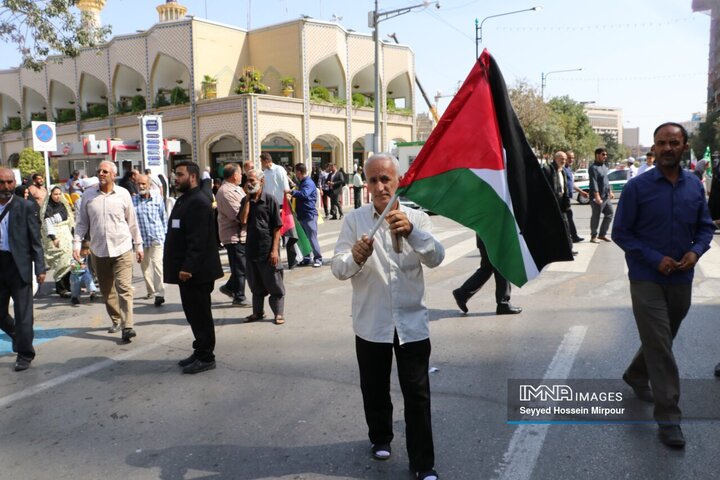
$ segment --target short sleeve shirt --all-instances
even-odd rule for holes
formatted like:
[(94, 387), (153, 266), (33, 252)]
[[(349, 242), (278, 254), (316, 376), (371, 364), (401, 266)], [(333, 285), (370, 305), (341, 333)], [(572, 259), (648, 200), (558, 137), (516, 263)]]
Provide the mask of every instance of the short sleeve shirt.
[[(263, 191), (258, 202), (251, 202), (249, 212), (247, 223), (247, 231), (246, 254), (248, 259), (252, 261), (263, 261), (268, 259), (272, 247), (273, 237), (275, 230), (282, 227), (282, 222), (279, 208), (272, 196)], [(242, 199), (241, 211), (244, 206), (245, 202), (249, 201), (249, 195)]]

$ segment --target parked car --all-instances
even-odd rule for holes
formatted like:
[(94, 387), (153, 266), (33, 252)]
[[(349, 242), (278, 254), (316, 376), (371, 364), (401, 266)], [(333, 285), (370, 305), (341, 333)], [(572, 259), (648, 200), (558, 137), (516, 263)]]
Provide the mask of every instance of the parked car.
[(589, 180), (589, 178), (588, 169), (584, 168), (583, 168), (576, 170), (574, 173), (574, 180), (577, 181), (585, 181)]
[[(628, 172), (627, 168), (622, 170), (614, 170), (609, 172), (608, 177), (610, 185), (615, 196), (619, 196), (628, 180)], [(575, 182), (576, 186), (585, 192), (589, 192), (589, 180)], [(579, 192), (576, 197), (579, 204), (588, 204), (592, 199), (588, 197), (584, 197)]]

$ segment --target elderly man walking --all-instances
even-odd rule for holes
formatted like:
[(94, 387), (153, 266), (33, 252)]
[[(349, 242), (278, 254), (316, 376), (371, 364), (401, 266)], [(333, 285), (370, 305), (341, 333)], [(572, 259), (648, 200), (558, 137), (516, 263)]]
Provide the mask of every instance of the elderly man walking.
[(96, 187), (92, 187), (84, 192), (80, 210), (77, 215), (73, 244), (73, 257), (79, 261), (82, 241), (88, 233), (90, 237), (90, 247), (94, 260), (95, 272), (98, 278), (101, 292), (105, 300), (106, 308), (112, 322), (108, 332), (115, 333), (122, 329), (122, 339), (128, 343), (136, 335), (133, 318), (133, 289), (132, 282), (133, 256), (140, 264), (144, 258), (143, 244), (130, 194), (127, 190), (114, 184), (117, 173), (117, 165), (108, 161), (104, 161), (99, 164), (97, 172), (99, 183)]
[(164, 201), (159, 191), (152, 189), (151, 179), (145, 175), (139, 175), (137, 179), (138, 195), (131, 197), (135, 208), (139, 227), (143, 243), (144, 255), (141, 263), (141, 267), (147, 291), (146, 296), (147, 300), (155, 296), (154, 304), (157, 308), (165, 302), (165, 292), (163, 282), (163, 249), (167, 224)]
[[(430, 268), (438, 266), (444, 258), (444, 248), (431, 232), (431, 221), (426, 213), (395, 204), (371, 239), (367, 235), (393, 197), (399, 183), (399, 164), (395, 158), (387, 154), (379, 154), (368, 159), (365, 166), (367, 183), (373, 202), (350, 212), (343, 224), (332, 261), (332, 273), (340, 280), (351, 279), (353, 288), (352, 307), (353, 327), (356, 337), (356, 349), (365, 414), (373, 459), (386, 460), (390, 457), (393, 435), (392, 404), (390, 394), (390, 379), (393, 351), (396, 355), (398, 375), (404, 399), (407, 447), (411, 470), (417, 480), (436, 480), (438, 476), (434, 469), (434, 448), (431, 422), (430, 389), (428, 370), (431, 347), (429, 337), (429, 314), (424, 302), (423, 265)], [(399, 243), (402, 250), (399, 254), (390, 245)]]
[(246, 298), (245, 290), (246, 278), (246, 265), (245, 252), (247, 232), (246, 227), (242, 225), (238, 217), (242, 200), (246, 194), (240, 186), (242, 178), (242, 171), (239, 165), (234, 163), (229, 163), (224, 166), (223, 175), (225, 180), (216, 193), (217, 211), (217, 218), (219, 237), (226, 250), (230, 269), (230, 276), (226, 284), (220, 287), (219, 291), (232, 299), (232, 304), (241, 307), (249, 307)]
[[(27, 370), (35, 356), (33, 344), (33, 287), (32, 283), (33, 265), (38, 285), (44, 282), (46, 270), (40, 236), (40, 227), (37, 216), (37, 207), (33, 202), (14, 195), (16, 181), (13, 173), (9, 168), (0, 167), (0, 273), (0, 327), (12, 340), (12, 347), (17, 356), (14, 367), (15, 371)], [(14, 319), (9, 314), (9, 301), (12, 297), (14, 304)]]

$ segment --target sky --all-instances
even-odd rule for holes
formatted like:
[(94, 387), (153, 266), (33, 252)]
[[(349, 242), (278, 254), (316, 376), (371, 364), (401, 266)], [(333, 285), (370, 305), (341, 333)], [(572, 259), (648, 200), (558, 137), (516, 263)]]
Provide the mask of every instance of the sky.
[[(459, 84), (468, 74), (475, 60), (475, 21), (494, 15), (541, 6), (541, 10), (508, 15), (487, 19), (482, 28), (482, 44), (496, 59), (509, 87), (520, 80), (540, 88), (542, 73), (555, 72), (548, 75), (545, 98), (567, 95), (575, 100), (622, 109), (626, 128), (640, 128), (640, 143), (651, 145), (653, 128), (666, 121), (688, 121), (694, 112), (705, 112), (706, 106), (710, 17), (705, 13), (692, 13), (690, 0), (443, 0), (439, 9), (432, 5), (380, 23), (381, 37), (393, 33), (415, 52), (416, 75), (432, 98), (439, 92), (446, 96), (438, 100), (438, 107), (441, 114)], [(303, 14), (324, 21), (335, 21), (344, 28), (371, 34), (367, 13), (374, 9), (374, 0), (180, 0), (191, 15), (243, 28), (256, 28), (297, 19)], [(151, 27), (158, 19), (155, 7), (162, 0), (108, 0), (102, 15), (102, 23), (111, 25), (114, 35), (131, 33)], [(19, 65), (19, 55), (12, 45), (2, 44), (0, 48), (0, 69)], [(380, 12), (421, 4), (422, 0), (379, 0)], [(424, 112), (428, 109), (418, 91), (416, 98), (416, 112)], [(581, 69), (574, 72), (555, 71)]]

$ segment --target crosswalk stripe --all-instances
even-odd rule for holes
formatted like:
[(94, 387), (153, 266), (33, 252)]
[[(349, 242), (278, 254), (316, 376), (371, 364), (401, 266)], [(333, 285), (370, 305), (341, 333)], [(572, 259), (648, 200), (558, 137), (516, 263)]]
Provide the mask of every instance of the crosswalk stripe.
[(574, 261), (570, 262), (556, 262), (551, 264), (545, 268), (545, 271), (550, 272), (582, 273), (587, 271), (588, 268), (593, 256), (597, 249), (597, 244), (589, 243), (578, 243), (573, 245), (573, 248), (578, 251), (578, 255), (574, 257)]
[(706, 252), (702, 256), (698, 263), (700, 271), (705, 278), (720, 278), (720, 247), (714, 239), (711, 243), (711, 248)]

